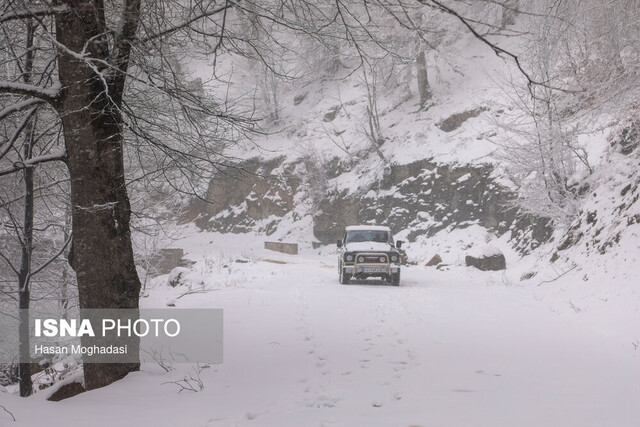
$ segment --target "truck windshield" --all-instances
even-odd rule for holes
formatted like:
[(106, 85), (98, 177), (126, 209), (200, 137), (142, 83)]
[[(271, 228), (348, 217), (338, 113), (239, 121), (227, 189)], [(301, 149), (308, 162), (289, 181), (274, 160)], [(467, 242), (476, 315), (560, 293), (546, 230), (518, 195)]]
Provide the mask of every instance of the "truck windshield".
[(346, 243), (365, 242), (380, 242), (382, 243), (389, 242), (389, 234), (387, 231), (373, 230), (353, 230), (347, 232)]

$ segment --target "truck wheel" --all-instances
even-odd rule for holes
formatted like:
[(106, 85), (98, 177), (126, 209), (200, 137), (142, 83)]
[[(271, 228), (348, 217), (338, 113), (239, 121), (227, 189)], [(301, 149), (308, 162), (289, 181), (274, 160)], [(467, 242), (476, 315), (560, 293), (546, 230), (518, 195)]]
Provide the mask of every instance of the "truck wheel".
[(343, 267), (340, 264), (339, 269), (339, 279), (340, 283), (344, 285), (349, 284), (350, 277)]
[(390, 284), (394, 286), (399, 286), (400, 284), (400, 271), (396, 272), (398, 273), (392, 273), (390, 279)]

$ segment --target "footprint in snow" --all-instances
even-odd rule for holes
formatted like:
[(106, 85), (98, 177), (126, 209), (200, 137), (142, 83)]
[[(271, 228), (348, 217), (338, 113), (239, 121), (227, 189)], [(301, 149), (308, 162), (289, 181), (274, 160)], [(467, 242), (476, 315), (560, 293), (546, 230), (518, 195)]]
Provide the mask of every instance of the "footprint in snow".
[(337, 398), (333, 398), (326, 396), (318, 396), (315, 400), (311, 400), (307, 401), (306, 405), (307, 407), (324, 408), (333, 408), (341, 400)]

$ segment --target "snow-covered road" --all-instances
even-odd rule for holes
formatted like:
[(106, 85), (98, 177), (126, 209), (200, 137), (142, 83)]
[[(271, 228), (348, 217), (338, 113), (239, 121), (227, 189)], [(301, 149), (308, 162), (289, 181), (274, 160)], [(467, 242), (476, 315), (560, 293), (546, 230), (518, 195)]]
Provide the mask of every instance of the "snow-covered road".
[(488, 284), (473, 270), (443, 273), (417, 267), (406, 269), (402, 288), (374, 285), (338, 285), (334, 269), (308, 265), (286, 265), (261, 279), (255, 287), (213, 297), (225, 310), (225, 362), (218, 376), (221, 398), (220, 425), (243, 424), (254, 418), (258, 425), (440, 425), (445, 426), (638, 425), (640, 389), (639, 360), (624, 352), (621, 345), (549, 311), (526, 291), (498, 283), (498, 275), (487, 274)]
[(338, 285), (332, 259), (288, 257), (286, 264), (261, 261), (237, 265), (235, 275), (238, 281), (215, 291), (175, 299), (183, 290), (160, 286), (150, 292), (144, 306), (163, 306), (172, 298), (179, 307), (220, 307), (224, 309), (224, 363), (204, 370), (201, 375), (205, 388), (199, 393), (180, 392), (175, 385), (163, 383), (185, 377), (191, 366), (178, 364), (175, 371), (167, 374), (153, 364), (105, 389), (92, 391), (60, 403), (36, 402), (38, 395), (25, 402), (15, 398), (0, 400), (15, 415), (19, 425), (36, 425), (54, 417), (69, 426), (153, 425), (158, 426), (595, 426), (637, 426), (640, 422), (640, 360), (637, 352), (611, 335), (590, 328), (569, 313), (555, 313), (528, 288), (504, 284), (499, 273), (485, 273), (457, 266), (446, 272), (424, 267), (406, 267), (401, 288), (371, 284)]

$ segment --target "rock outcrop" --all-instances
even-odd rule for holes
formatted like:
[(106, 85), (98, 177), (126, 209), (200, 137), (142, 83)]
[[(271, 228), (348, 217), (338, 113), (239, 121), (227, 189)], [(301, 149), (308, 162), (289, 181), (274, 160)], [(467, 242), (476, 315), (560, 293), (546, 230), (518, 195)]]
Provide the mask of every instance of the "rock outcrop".
[[(345, 226), (360, 223), (374, 223), (389, 225), (394, 233), (410, 229), (407, 238), (410, 243), (422, 235), (431, 236), (444, 229), (463, 228), (478, 224), (500, 235), (509, 232), (515, 247), (525, 252), (550, 238), (551, 230), (547, 220), (523, 214), (511, 206), (514, 194), (496, 181), (492, 165), (440, 164), (427, 159), (405, 164), (395, 164), (388, 166), (376, 182), (361, 183), (357, 188), (346, 190), (312, 190), (317, 171), (310, 171), (303, 160), (288, 164), (283, 157), (264, 162), (254, 159), (234, 169), (223, 170), (210, 185), (207, 198), (209, 202), (200, 204), (197, 225), (203, 228), (225, 232), (246, 232), (252, 230), (272, 234), (284, 216), (289, 215), (295, 220), (306, 214), (313, 217), (313, 232), (318, 244), (331, 244), (340, 238)], [(350, 167), (335, 159), (327, 163), (324, 171), (326, 180), (350, 172)], [(313, 208), (304, 213), (297, 210), (299, 200), (313, 199)]]

